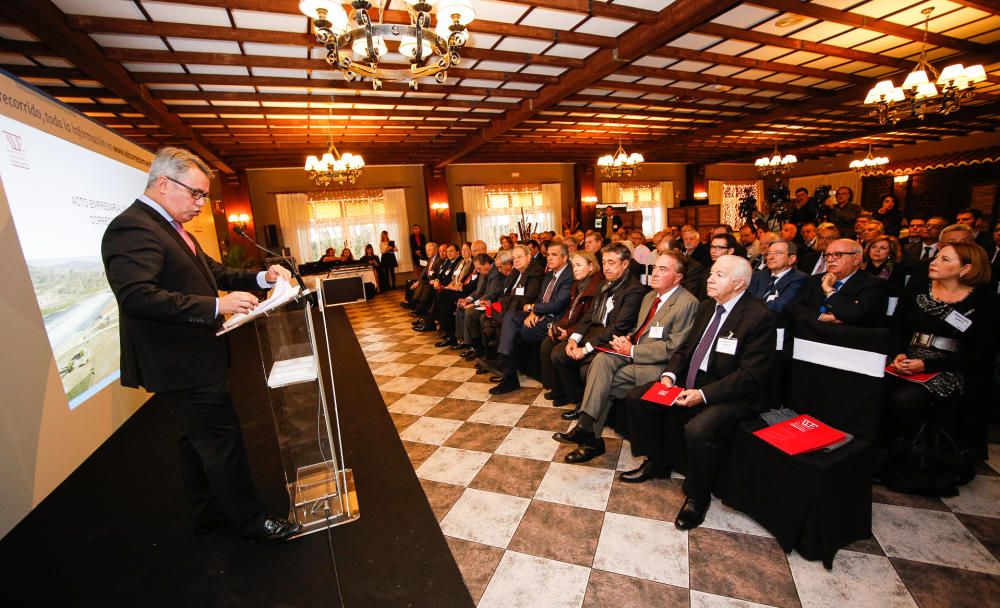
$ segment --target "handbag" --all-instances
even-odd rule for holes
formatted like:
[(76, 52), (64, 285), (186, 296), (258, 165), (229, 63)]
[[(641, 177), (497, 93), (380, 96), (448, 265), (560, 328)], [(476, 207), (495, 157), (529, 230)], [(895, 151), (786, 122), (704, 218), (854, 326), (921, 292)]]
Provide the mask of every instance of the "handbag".
[(967, 451), (961, 449), (952, 436), (942, 428), (924, 423), (911, 442), (900, 441), (890, 448), (882, 481), (887, 488), (895, 492), (943, 497), (958, 496), (958, 485), (964, 485), (976, 475)]

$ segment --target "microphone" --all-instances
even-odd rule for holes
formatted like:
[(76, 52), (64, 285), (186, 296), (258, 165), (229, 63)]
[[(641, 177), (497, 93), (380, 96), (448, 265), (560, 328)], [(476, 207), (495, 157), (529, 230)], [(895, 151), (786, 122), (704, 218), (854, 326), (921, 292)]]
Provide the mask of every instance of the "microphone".
[[(282, 261), (287, 262), (285, 257), (261, 245), (252, 237), (247, 234), (245, 228), (236, 225), (233, 229), (235, 233), (241, 236), (260, 250), (268, 254), (272, 257), (280, 258)], [(303, 294), (308, 290), (300, 273), (294, 264), (287, 264), (292, 275), (296, 280)]]

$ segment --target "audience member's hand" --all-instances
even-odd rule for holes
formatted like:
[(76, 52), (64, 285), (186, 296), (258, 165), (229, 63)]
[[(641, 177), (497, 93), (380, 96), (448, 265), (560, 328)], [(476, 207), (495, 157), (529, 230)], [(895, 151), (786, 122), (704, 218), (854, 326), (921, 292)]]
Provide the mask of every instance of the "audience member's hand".
[(632, 346), (631, 341), (627, 337), (619, 336), (613, 336), (612, 340), (610, 344), (611, 348), (617, 352), (624, 354), (629, 354)]
[(819, 315), (818, 320), (822, 322), (831, 323), (841, 323), (841, 321), (836, 318), (832, 313), (823, 313)]
[(539, 319), (532, 311), (525, 319), (524, 322), (524, 326), (529, 328), (533, 328), (537, 323)]
[(677, 397), (674, 402), (674, 405), (678, 405), (684, 407), (694, 407), (703, 403), (701, 392), (696, 389), (684, 389)]
[(552, 325), (554, 337), (557, 340), (564, 340), (568, 337), (569, 333), (566, 329)]
[(826, 293), (834, 290), (834, 284), (837, 280), (836, 275), (831, 272), (826, 272), (823, 276), (821, 280), (821, 286), (825, 294)]
[(587, 354), (586, 350), (580, 347), (575, 347), (571, 349), (568, 346), (567, 353), (572, 359), (577, 360), (582, 360)]
[(894, 360), (892, 364), (895, 369), (900, 373), (904, 375), (908, 375), (925, 372), (925, 365), (923, 359), (910, 359), (904, 354), (899, 354)]
[(218, 299), (218, 313), (222, 315), (226, 315), (238, 313), (248, 313), (254, 309), (258, 303), (258, 299), (253, 294), (239, 291), (234, 291)]
[(675, 383), (673, 379), (669, 376), (662, 376), (660, 379), (660, 383), (668, 389), (673, 387)]
[(269, 283), (275, 283), (280, 278), (290, 282), (291, 278), (291, 272), (286, 268), (279, 265), (271, 265), (265, 274), (265, 280)]

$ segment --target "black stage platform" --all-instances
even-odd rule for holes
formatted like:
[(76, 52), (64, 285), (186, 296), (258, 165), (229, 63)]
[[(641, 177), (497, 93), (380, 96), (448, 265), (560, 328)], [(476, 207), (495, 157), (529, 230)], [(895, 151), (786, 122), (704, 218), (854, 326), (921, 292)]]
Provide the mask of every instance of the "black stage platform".
[[(322, 531), (275, 547), (245, 543), (226, 528), (198, 538), (191, 535), (185, 516), (176, 445), (177, 432), (172, 413), (153, 399), (126, 423), (74, 473), (0, 542), (0, 551), (9, 593), (17, 589), (30, 606), (54, 605), (57, 600), (75, 606), (340, 606), (326, 535)], [(470, 606), (474, 605), (396, 432), (344, 310), (335, 307), (329, 314), (346, 462), (354, 469), (361, 519), (332, 529), (343, 601), (348, 606)], [(254, 330), (244, 326), (231, 337), (233, 360), (230, 386), (244, 425), (244, 435), (258, 490), (272, 514), (287, 514), (287, 500)]]

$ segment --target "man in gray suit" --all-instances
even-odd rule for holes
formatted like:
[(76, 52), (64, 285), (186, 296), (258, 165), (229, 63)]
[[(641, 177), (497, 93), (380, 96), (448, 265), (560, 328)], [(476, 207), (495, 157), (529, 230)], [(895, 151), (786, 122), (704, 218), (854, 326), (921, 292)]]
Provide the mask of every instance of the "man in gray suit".
[(617, 354), (601, 353), (594, 359), (589, 371), (577, 425), (569, 433), (557, 433), (552, 437), (560, 442), (577, 444), (578, 448), (566, 455), (565, 460), (572, 463), (586, 462), (604, 453), (605, 445), (601, 435), (609, 411), (614, 399), (624, 397), (628, 389), (657, 380), (673, 353), (686, 338), (698, 307), (698, 300), (682, 287), (688, 258), (676, 251), (668, 251), (657, 257), (651, 280), (653, 291), (644, 296), (635, 326), (629, 336), (616, 336), (609, 345)]
[(491, 259), (486, 253), (477, 254), (474, 259), (476, 271), (480, 276), (475, 290), (468, 296), (456, 302), (455, 319), (456, 337), (459, 341), (456, 346), (451, 347), (455, 350), (468, 349), (469, 345), (465, 334), (467, 309), (478, 307), (482, 300), (495, 300), (499, 294), (505, 279), (512, 268), (512, 254), (508, 251), (499, 251), (495, 260)]

